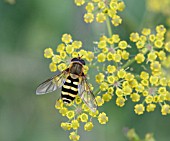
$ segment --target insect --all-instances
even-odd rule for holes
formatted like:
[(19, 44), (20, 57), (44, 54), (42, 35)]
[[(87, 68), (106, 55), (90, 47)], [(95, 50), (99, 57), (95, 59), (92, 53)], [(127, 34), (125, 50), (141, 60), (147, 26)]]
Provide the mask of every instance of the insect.
[(68, 68), (57, 75), (56, 75), (53, 77), (48, 79), (39, 85), (36, 90), (36, 94), (39, 95), (49, 93), (54, 91), (58, 89), (59, 88), (61, 88), (61, 98), (64, 103), (69, 103), (74, 100), (78, 94), (83, 101), (90, 109), (91, 111), (95, 112), (97, 108), (97, 104), (95, 98), (95, 97), (90, 89), (90, 87), (88, 83), (85, 75), (83, 71), (83, 68), (85, 64), (85, 61), (79, 57), (77, 58), (73, 58), (72, 57), (71, 62)]

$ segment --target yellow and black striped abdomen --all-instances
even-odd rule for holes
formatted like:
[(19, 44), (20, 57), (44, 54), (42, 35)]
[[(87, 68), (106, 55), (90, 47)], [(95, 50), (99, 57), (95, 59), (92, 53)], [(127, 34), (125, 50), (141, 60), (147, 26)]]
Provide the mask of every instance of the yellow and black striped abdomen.
[(62, 85), (61, 97), (64, 103), (69, 103), (74, 100), (76, 96), (78, 93), (78, 88), (79, 80), (78, 78), (74, 79), (69, 75), (66, 79), (66, 80), (63, 86)]

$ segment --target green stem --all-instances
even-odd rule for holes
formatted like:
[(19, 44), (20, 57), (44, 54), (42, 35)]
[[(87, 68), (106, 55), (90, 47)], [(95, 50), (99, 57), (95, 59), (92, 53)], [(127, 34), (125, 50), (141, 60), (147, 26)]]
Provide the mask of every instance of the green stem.
[(135, 62), (135, 58), (132, 59), (127, 62), (127, 63), (122, 66), (122, 69), (124, 69), (131, 65), (131, 64)]
[(113, 36), (112, 35), (112, 30), (110, 22), (110, 20), (107, 16), (106, 23), (106, 24), (108, 31), (109, 37)]
[[(135, 62), (135, 56), (134, 58), (130, 60), (125, 64), (122, 66), (122, 69), (124, 69), (130, 66), (131, 64)], [(145, 55), (148, 51), (148, 50), (144, 52), (143, 55)]]

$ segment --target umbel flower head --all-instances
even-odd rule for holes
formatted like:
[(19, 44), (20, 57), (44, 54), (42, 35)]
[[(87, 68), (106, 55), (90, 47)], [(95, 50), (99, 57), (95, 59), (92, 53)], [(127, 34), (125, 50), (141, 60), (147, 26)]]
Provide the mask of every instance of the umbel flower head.
[(123, 1), (113, 0), (108, 1), (98, 0), (90, 0), (86, 2), (85, 0), (74, 0), (75, 4), (78, 6), (86, 5), (85, 6), (86, 13), (84, 15), (84, 21), (87, 23), (91, 23), (95, 20), (99, 23), (103, 23), (108, 18), (112, 19), (111, 20), (111, 23), (115, 26), (117, 26), (121, 24), (122, 20), (118, 13), (124, 10), (125, 9), (125, 5)]
[[(135, 43), (137, 52), (135, 55), (130, 55), (132, 47), (127, 41), (121, 40), (118, 34), (114, 34), (110, 37), (103, 35), (100, 37), (99, 41), (95, 42), (95, 47), (94, 51), (87, 51), (81, 47), (83, 46), (82, 41), (74, 40), (70, 34), (63, 34), (61, 39), (62, 43), (57, 46), (56, 52), (51, 49), (53, 48), (46, 48), (44, 51), (44, 57), (52, 60), (49, 66), (51, 72), (62, 71), (69, 67), (71, 58), (82, 56), (83, 59), (88, 62), (83, 71), (89, 78), (91, 78), (88, 72), (93, 67), (95, 74), (94, 78), (96, 82), (95, 86), (91, 84), (89, 84), (90, 89), (97, 92), (94, 93), (98, 107), (102, 106), (106, 103), (114, 99), (117, 106), (121, 107), (125, 106), (127, 100), (131, 99), (131, 101), (135, 103), (134, 107), (134, 111), (137, 115), (141, 115), (147, 112), (153, 112), (159, 104), (161, 107), (161, 111), (162, 115), (166, 115), (170, 113), (170, 104), (169, 106), (170, 96), (169, 88), (170, 86), (170, 78), (166, 76), (166, 72), (164, 68), (170, 66), (167, 64), (169, 59), (168, 54), (170, 51), (170, 43), (165, 41), (166, 28), (162, 25), (156, 27), (156, 32), (154, 33), (148, 28), (144, 28), (140, 34), (136, 32), (130, 34), (130, 40)], [(64, 104), (62, 100), (57, 100), (55, 107), (62, 116), (66, 117), (67, 121), (61, 122), (61, 127), (65, 130), (70, 130), (70, 134), (69, 138), (72, 140), (79, 140), (78, 129), (83, 125), (85, 131), (91, 131), (95, 126), (92, 120), (96, 119), (101, 124), (106, 124), (108, 121), (108, 117), (105, 112), (91, 111), (78, 95), (77, 95), (74, 101), (69, 104)], [(141, 69), (136, 73), (134, 68), (129, 69), (129, 66), (135, 62), (135, 66)]]

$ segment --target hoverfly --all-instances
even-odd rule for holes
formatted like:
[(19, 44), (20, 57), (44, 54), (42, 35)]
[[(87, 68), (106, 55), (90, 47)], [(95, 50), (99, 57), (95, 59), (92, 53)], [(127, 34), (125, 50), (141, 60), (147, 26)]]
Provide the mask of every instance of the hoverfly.
[(97, 108), (97, 104), (95, 98), (95, 97), (90, 89), (90, 87), (88, 83), (85, 75), (83, 71), (83, 66), (85, 65), (85, 61), (79, 57), (77, 58), (72, 58), (71, 61), (70, 65), (67, 69), (63, 71), (59, 74), (53, 77), (48, 79), (39, 85), (36, 90), (36, 94), (39, 95), (49, 93), (54, 91), (58, 89), (59, 88), (61, 88), (61, 98), (64, 103), (69, 103), (73, 101), (78, 94), (83, 101), (90, 109), (91, 111), (95, 112)]

